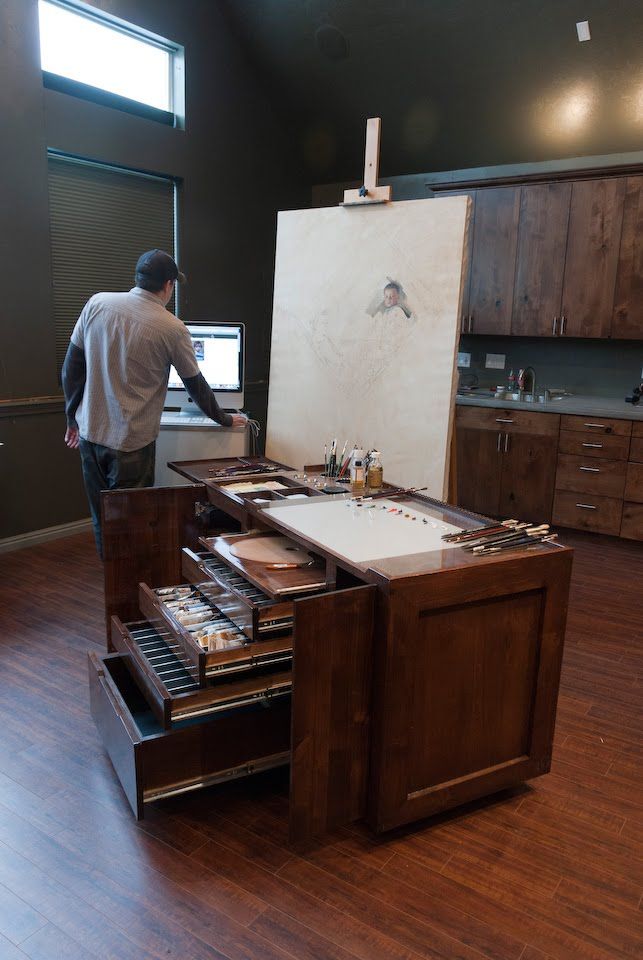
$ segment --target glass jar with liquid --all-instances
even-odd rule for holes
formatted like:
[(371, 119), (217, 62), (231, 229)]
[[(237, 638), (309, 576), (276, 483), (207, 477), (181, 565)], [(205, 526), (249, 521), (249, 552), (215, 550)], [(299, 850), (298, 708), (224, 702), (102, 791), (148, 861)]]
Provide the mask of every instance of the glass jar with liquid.
[(374, 450), (371, 454), (368, 468), (367, 481), (369, 488), (374, 489), (378, 489), (382, 487), (383, 481), (383, 469), (380, 452)]

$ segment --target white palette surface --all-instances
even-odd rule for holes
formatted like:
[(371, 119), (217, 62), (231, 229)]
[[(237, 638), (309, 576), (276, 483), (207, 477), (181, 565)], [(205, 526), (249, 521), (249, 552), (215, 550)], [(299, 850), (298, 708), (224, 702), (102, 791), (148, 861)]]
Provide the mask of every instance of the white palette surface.
[(466, 232), (470, 205), (467, 197), (449, 197), (345, 208), (337, 207), (279, 213), (276, 257), (266, 455), (297, 468), (323, 461), (324, 444), (334, 439), (382, 451), (385, 477), (390, 483), (427, 487), (431, 496), (445, 499), (454, 403)]
[(451, 549), (459, 545), (441, 541), (442, 534), (458, 532), (461, 528), (439, 520), (422, 507), (383, 499), (365, 502), (360, 508), (353, 499), (340, 499), (319, 501), (311, 497), (308, 502), (291, 506), (276, 503), (264, 508), (263, 512), (278, 520), (284, 527), (357, 564), (367, 563), (381, 559)]

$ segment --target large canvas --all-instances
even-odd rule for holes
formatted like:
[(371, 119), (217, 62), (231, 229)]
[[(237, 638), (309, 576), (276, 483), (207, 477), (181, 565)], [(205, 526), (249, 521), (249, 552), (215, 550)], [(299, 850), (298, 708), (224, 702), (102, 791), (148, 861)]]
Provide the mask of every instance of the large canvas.
[(266, 455), (296, 467), (323, 462), (323, 444), (336, 436), (339, 443), (381, 450), (386, 481), (428, 488), (431, 496), (445, 498), (452, 426), (461, 294), (469, 203), (467, 197), (450, 197), (367, 206), (357, 206), (281, 212), (278, 221)]

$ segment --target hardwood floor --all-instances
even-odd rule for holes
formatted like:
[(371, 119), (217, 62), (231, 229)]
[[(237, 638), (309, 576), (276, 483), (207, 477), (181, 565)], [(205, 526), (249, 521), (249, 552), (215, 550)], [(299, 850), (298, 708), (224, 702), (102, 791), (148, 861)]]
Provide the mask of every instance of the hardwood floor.
[(640, 544), (580, 534), (563, 534), (561, 539), (577, 548), (552, 772), (529, 785), (376, 840), (361, 826), (340, 832), (301, 857), (286, 846), (287, 780), (283, 771), (158, 803), (141, 825), (136, 824), (99, 742), (87, 706), (86, 649), (104, 649), (101, 574), (89, 537), (77, 537), (0, 556), (0, 959), (111, 958), (138, 960), (228, 958), (232, 960), (481, 960), (596, 960), (643, 956), (643, 800), (642, 779), (643, 552)]

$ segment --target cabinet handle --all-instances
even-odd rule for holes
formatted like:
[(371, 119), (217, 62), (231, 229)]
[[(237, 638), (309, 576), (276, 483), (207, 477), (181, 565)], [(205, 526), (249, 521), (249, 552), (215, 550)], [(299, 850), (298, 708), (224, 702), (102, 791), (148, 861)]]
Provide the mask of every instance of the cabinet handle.
[(468, 332), (471, 333), (473, 332), (473, 319), (474, 321), (473, 315), (469, 315), (468, 322)]
[(552, 335), (555, 336), (557, 332), (556, 329), (558, 319), (555, 315), (553, 318), (552, 327)]
[(501, 434), (499, 431), (497, 441), (497, 452), (500, 453), (501, 447)]
[(504, 452), (506, 453), (508, 452), (509, 444), (509, 434), (505, 432), (505, 437)]
[(579, 468), (580, 471), (599, 473), (600, 469), (595, 467), (581, 466)]
[(602, 449), (604, 444), (600, 443), (594, 443), (584, 442), (583, 441), (582, 446), (588, 448), (593, 448)]
[(590, 428), (598, 428), (605, 429), (606, 425), (605, 424), (597, 423), (585, 423), (584, 426)]
[(596, 510), (597, 508), (596, 506), (583, 503), (576, 503), (576, 506), (579, 508), (591, 510)]
[(513, 419), (503, 418), (496, 418), (496, 422), (505, 423), (510, 423), (510, 424), (514, 422)]
[(563, 336), (565, 332), (566, 319), (567, 319), (565, 315), (562, 315), (560, 319), (561, 325), (560, 331), (560, 335)]
[(467, 333), (467, 316), (463, 314), (461, 322), (461, 331), (462, 335)]

